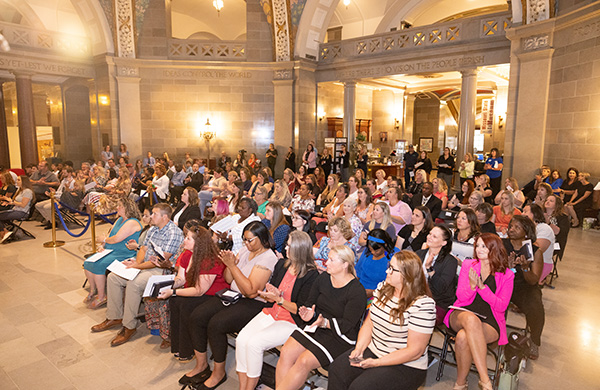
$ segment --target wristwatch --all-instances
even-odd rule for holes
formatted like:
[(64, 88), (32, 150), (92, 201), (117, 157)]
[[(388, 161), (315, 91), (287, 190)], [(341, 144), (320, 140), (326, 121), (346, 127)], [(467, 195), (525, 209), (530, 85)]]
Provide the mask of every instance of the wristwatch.
[(430, 267), (425, 270), (428, 272), (433, 272), (434, 270), (433, 266)]
[(276, 302), (277, 305), (282, 306), (284, 302), (284, 298), (282, 296), (280, 300)]
[(175, 297), (177, 296), (176, 292), (176, 288), (173, 288), (173, 291), (172, 296)]

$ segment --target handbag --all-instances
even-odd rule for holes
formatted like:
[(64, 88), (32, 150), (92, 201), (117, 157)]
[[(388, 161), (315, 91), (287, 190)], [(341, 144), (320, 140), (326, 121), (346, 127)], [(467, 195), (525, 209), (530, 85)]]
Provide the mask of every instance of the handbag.
[(215, 293), (215, 297), (216, 295), (221, 301), (224, 306), (228, 306), (236, 303), (242, 298), (242, 294), (238, 292), (232, 290), (228, 288), (225, 288)]

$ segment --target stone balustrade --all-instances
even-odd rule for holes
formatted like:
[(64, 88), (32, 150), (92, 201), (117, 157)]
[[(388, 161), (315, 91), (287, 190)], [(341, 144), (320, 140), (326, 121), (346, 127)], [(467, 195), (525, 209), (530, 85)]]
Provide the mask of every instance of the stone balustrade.
[(243, 41), (213, 41), (186, 39), (187, 40), (177, 39), (169, 39), (168, 55), (169, 59), (179, 59), (205, 61), (246, 61), (246, 43)]
[(66, 54), (74, 56), (83, 57), (92, 55), (90, 42), (88, 38), (59, 32), (51, 32), (43, 30), (38, 30), (24, 26), (10, 23), (0, 22), (0, 32), (14, 49), (32, 49), (46, 51), (63, 56)]
[(469, 42), (494, 37), (505, 37), (505, 31), (511, 24), (511, 12), (505, 12), (469, 18), (459, 19), (454, 21), (432, 25), (417, 27), (328, 43), (320, 45), (319, 61), (323, 63), (332, 63), (344, 59), (357, 59), (384, 53), (407, 51), (427, 47), (436, 47), (453, 44), (459, 42)]

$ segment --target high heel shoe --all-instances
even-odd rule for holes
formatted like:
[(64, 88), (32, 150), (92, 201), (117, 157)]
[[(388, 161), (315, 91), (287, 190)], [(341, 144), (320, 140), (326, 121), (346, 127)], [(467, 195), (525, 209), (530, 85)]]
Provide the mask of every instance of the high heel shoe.
[(493, 390), (493, 385), (491, 381), (491, 380), (486, 383), (482, 383), (480, 380), (478, 383), (479, 389), (482, 390)]

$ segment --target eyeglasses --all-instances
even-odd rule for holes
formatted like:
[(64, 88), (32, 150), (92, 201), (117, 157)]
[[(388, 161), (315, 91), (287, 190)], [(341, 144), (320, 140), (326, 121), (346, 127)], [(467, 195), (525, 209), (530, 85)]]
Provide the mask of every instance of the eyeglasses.
[(253, 237), (249, 239), (247, 238), (243, 238), (242, 241), (247, 244), (251, 243), (258, 237), (256, 236)]
[(387, 269), (387, 272), (391, 273), (396, 272), (400, 272), (400, 270), (399, 269), (395, 269), (392, 265), (389, 265)]

